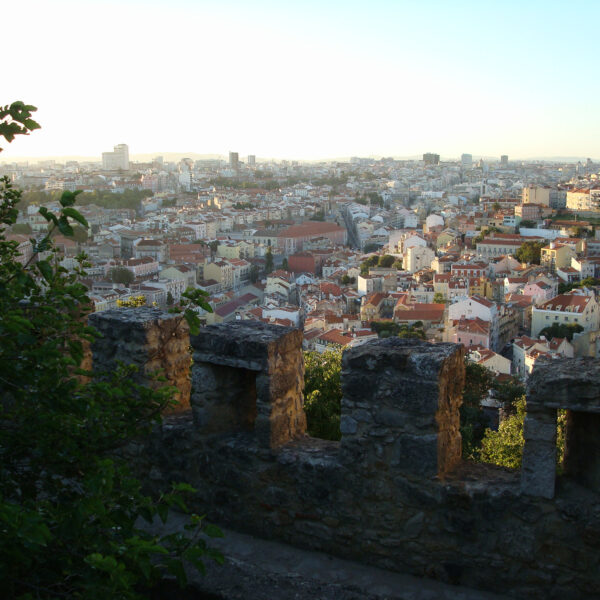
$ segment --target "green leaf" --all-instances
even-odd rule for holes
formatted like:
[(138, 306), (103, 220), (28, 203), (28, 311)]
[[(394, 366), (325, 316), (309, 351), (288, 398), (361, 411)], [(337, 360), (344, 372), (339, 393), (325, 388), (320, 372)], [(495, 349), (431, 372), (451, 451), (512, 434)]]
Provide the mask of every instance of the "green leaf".
[(73, 219), (77, 221), (86, 228), (89, 228), (89, 225), (87, 221), (76, 209), (69, 207), (65, 207), (62, 211), (64, 215)]
[(58, 219), (58, 227), (61, 233), (66, 236), (72, 236), (74, 232), (73, 233), (73, 228), (71, 226), (68, 222), (67, 218), (68, 217), (62, 216)]
[(49, 282), (51, 281), (54, 273), (51, 266), (47, 260), (37, 262), (37, 267), (40, 272), (46, 281)]
[(66, 190), (65, 191), (64, 190), (60, 199), (60, 203), (63, 207), (67, 207), (73, 205), (75, 202), (75, 196), (72, 191)]

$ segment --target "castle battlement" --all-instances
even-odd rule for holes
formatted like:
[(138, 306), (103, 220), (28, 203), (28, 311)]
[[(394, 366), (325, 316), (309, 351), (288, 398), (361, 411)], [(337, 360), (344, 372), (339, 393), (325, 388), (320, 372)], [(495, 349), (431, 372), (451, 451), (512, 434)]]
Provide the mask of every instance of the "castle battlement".
[[(180, 317), (151, 308), (114, 310), (90, 315), (90, 323), (105, 336), (92, 347), (94, 366), (109, 370), (117, 360), (140, 365), (140, 378), (159, 367), (179, 390), (179, 406), (150, 437), (127, 450), (150, 490), (166, 490), (172, 481), (189, 481), (198, 491), (191, 503), (194, 509), (234, 529), (390, 569), (524, 598), (591, 598), (600, 596), (600, 360), (566, 359), (539, 366), (529, 379), (523, 467), (520, 472), (462, 461), (458, 414), (465, 375), (462, 346), (397, 339), (378, 340), (343, 352), (341, 442), (308, 438), (302, 403), (303, 375), (302, 335), (298, 330), (254, 322), (208, 326), (192, 338)], [(555, 460), (556, 410), (568, 408), (564, 475), (556, 480)]]

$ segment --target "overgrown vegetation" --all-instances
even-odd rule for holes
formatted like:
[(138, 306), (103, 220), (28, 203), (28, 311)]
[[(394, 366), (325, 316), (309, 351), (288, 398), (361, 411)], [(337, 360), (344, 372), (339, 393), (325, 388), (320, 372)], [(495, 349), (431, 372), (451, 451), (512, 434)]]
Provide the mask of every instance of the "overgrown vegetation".
[(600, 279), (592, 277), (588, 277), (578, 282), (572, 283), (559, 283), (558, 288), (558, 293), (561, 294), (567, 293), (573, 289), (577, 289), (585, 287), (593, 287), (600, 286)]
[(321, 353), (314, 351), (304, 353), (305, 370), (304, 407), (307, 418), (307, 427), (309, 435), (322, 439), (335, 440), (341, 440), (340, 426), (341, 404), (341, 383), (340, 379), (341, 371), (342, 350), (331, 349)]
[[(86, 219), (73, 207), (78, 193), (62, 192), (59, 212), (39, 209), (49, 224), (49, 233), (39, 240), (32, 239), (34, 257), (23, 265), (19, 260), (18, 243), (7, 241), (6, 234), (16, 220), (21, 193), (13, 188), (8, 178), (0, 179), (0, 475), (0, 576), (3, 597), (24, 599), (77, 598), (147, 598), (154, 584), (169, 572), (184, 584), (183, 560), (201, 570), (206, 557), (222, 561), (221, 555), (207, 546), (205, 536), (221, 535), (219, 531), (205, 522), (202, 516), (191, 515), (187, 532), (158, 537), (141, 528), (141, 521), (165, 520), (171, 507), (188, 512), (184, 498), (195, 490), (182, 482), (157, 499), (146, 496), (124, 460), (118, 457), (120, 448), (130, 439), (147, 433), (172, 401), (174, 389), (165, 386), (154, 388), (133, 383), (133, 368), (122, 366), (113, 372), (102, 374), (81, 370), (85, 342), (93, 342), (98, 332), (86, 325), (85, 316), (92, 308), (85, 286), (79, 282), (86, 265), (85, 255), (78, 256), (78, 268), (72, 273), (63, 268), (52, 240), (57, 232), (71, 237), (74, 221), (87, 228)], [(0, 135), (9, 141), (38, 127), (31, 117), (35, 107), (17, 103), (0, 109)]]

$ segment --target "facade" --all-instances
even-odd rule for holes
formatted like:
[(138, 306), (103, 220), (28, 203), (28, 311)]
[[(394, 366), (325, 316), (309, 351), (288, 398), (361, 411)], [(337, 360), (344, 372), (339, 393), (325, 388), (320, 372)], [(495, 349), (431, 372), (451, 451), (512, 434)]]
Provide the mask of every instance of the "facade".
[(423, 155), (423, 162), (427, 165), (438, 165), (440, 161), (440, 156), (439, 154), (431, 153), (426, 153), (424, 154)]
[(404, 264), (404, 269), (411, 273), (414, 273), (424, 268), (430, 268), (431, 264), (435, 257), (435, 252), (426, 246), (415, 245), (408, 248), (405, 253)]
[(548, 207), (552, 204), (550, 198), (551, 192), (551, 188), (546, 186), (538, 186), (531, 184), (523, 188), (522, 193), (522, 200), (523, 204), (535, 204)]
[(120, 170), (129, 171), (129, 159), (128, 146), (125, 144), (119, 144), (114, 147), (113, 152), (106, 152), (102, 153), (102, 166), (103, 170)]
[(452, 321), (458, 321), (463, 318), (468, 320), (477, 318), (490, 323), (490, 343), (489, 347), (493, 350), (498, 350), (499, 330), (499, 318), (497, 306), (496, 304), (480, 296), (472, 296), (450, 305), (448, 309), (448, 318)]
[(541, 249), (541, 256), (540, 265), (546, 268), (553, 272), (564, 267), (570, 267), (572, 258), (576, 257), (576, 253), (569, 245), (552, 242), (549, 245)]
[(544, 328), (551, 326), (555, 323), (569, 325), (577, 324), (583, 327), (585, 331), (594, 331), (600, 328), (600, 315), (598, 303), (593, 296), (587, 296), (580, 293), (571, 293), (557, 296), (532, 309), (532, 322), (531, 333), (532, 337), (537, 337)]

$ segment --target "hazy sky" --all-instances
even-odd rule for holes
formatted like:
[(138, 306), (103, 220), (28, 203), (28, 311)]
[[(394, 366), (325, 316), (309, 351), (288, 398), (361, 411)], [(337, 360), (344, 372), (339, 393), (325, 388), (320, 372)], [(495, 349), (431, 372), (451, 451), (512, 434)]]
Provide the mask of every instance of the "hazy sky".
[(600, 156), (600, 80), (598, 76), (600, 1), (468, 0), (273, 1), (133, 0), (105, 1), (25, 0), (17, 4), (20, 15), (1, 31), (4, 61), (1, 105), (19, 99), (39, 107), (37, 117), (43, 129), (6, 147), (1, 157), (56, 155), (99, 155), (119, 143), (128, 143), (131, 153), (187, 152), (224, 154), (231, 150), (258, 156), (307, 159), (361, 155), (409, 156), (431, 151), (450, 157), (466, 152), (484, 156)]

